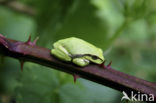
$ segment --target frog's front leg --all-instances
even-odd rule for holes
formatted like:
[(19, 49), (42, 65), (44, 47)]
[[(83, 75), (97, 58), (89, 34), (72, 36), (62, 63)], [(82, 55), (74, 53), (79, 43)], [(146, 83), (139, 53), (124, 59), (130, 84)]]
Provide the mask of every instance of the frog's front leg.
[(72, 62), (77, 65), (83, 67), (89, 64), (90, 61), (84, 58), (73, 58)]
[(69, 53), (65, 50), (63, 46), (59, 45), (54, 45), (54, 49), (51, 50), (51, 53), (58, 58), (64, 61), (71, 61), (72, 59), (69, 55)]

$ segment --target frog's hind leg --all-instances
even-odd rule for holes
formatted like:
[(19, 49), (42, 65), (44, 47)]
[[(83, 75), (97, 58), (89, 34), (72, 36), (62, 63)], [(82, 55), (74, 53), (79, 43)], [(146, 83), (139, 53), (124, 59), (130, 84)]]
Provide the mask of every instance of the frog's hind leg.
[(89, 64), (90, 61), (86, 59), (82, 58), (74, 58), (72, 61), (73, 63), (79, 66), (83, 67)]
[(72, 59), (69, 55), (67, 51), (66, 52), (65, 48), (60, 45), (56, 45), (58, 46), (54, 45), (54, 49), (51, 50), (51, 53), (58, 58), (64, 61), (71, 61)]

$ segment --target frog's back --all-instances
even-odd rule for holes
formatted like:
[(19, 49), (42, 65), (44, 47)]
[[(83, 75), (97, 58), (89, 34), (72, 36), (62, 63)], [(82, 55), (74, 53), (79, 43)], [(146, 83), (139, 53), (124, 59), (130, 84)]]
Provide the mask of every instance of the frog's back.
[(93, 54), (99, 57), (99, 56), (103, 55), (103, 53), (101, 49), (96, 47), (93, 45), (81, 39), (73, 37), (72, 37), (65, 39), (57, 41), (62, 45), (62, 46), (66, 48), (69, 53), (74, 55), (75, 54), (83, 54), (81, 55), (86, 54)]

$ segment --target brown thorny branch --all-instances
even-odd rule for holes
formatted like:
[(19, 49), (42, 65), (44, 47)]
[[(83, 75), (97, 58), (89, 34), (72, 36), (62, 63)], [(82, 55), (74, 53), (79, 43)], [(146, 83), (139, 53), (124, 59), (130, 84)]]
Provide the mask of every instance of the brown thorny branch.
[(156, 84), (130, 75), (120, 72), (111, 68), (107, 69), (104, 69), (98, 65), (94, 64), (90, 64), (89, 66), (83, 67), (79, 67), (71, 63), (64, 62), (57, 59), (50, 54), (50, 49), (45, 48), (37, 46), (36, 47), (36, 43), (37, 39), (32, 42), (30, 42), (30, 37), (29, 40), (26, 42), (22, 42), (9, 39), (6, 38), (2, 35), (0, 35), (0, 54), (18, 59), (21, 61), (22, 66), (24, 62), (27, 61), (33, 62), (58, 70), (72, 74), (75, 74), (81, 77), (100, 84), (107, 86), (120, 91), (124, 91), (128, 94), (130, 95), (131, 91), (138, 93), (139, 92), (140, 93), (149, 94), (147, 95), (154, 94), (156, 97)]

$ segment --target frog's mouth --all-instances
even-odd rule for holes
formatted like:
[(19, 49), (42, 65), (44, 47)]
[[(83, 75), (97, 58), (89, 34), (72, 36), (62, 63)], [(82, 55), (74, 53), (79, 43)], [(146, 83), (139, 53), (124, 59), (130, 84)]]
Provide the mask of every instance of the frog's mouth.
[(94, 60), (101, 60), (102, 63), (104, 60), (95, 55), (89, 54), (76, 54), (71, 56), (72, 59), (76, 58), (85, 57), (87, 56), (92, 58)]

